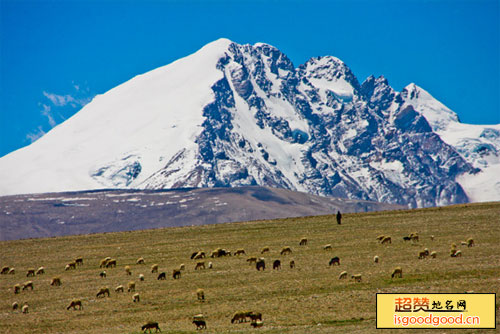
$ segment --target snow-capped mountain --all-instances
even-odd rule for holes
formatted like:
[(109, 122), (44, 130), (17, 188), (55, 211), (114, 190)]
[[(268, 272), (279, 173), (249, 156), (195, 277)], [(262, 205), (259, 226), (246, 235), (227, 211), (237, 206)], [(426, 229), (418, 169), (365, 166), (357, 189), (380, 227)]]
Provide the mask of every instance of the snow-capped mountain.
[[(268, 44), (240, 45), (223, 38), (205, 46), (197, 52), (168, 65), (138, 76), (99, 96), (68, 120), (56, 127), (37, 141), (0, 159), (0, 195), (12, 194), (114, 188), (165, 189), (169, 188), (259, 185), (291, 189), (322, 195), (377, 201), (422, 207), (482, 200), (500, 199), (500, 189), (490, 171), (499, 166), (500, 126), (478, 126), (461, 124), (456, 115), (413, 83), (400, 92), (393, 91), (384, 77), (369, 77), (361, 84), (344, 62), (332, 56), (313, 58), (297, 68), (282, 52)], [(475, 191), (482, 179), (491, 190), (487, 199)]]

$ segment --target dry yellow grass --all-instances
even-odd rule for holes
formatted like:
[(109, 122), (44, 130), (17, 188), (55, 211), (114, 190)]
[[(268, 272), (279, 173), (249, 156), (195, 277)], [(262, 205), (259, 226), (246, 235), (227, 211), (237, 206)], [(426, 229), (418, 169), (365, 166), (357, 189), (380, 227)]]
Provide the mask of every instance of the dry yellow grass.
[[(203, 313), (207, 322), (207, 333), (238, 333), (259, 331), (265, 333), (374, 333), (375, 329), (375, 293), (380, 292), (496, 292), (499, 305), (500, 290), (500, 202), (430, 209), (356, 214), (345, 214), (342, 226), (337, 225), (334, 216), (327, 216), (116, 233), (0, 242), (0, 266), (16, 267), (16, 275), (0, 275), (0, 332), (8, 333), (141, 333), (140, 326), (150, 320), (159, 322), (163, 333), (195, 333), (195, 326), (191, 323), (193, 314)], [(209, 259), (214, 265), (214, 269), (194, 270), (197, 260), (189, 260), (193, 251), (202, 250), (208, 253), (218, 247), (233, 250), (244, 248), (247, 255)], [(254, 329), (248, 323), (230, 324), (232, 314), (239, 310), (253, 310), (263, 313), (264, 328)], [(268, 245), (272, 251), (263, 255), (266, 259), (266, 271), (258, 272), (245, 261), (248, 256), (260, 256), (260, 248)], [(99, 261), (107, 256), (117, 259), (117, 268), (106, 268), (107, 278), (99, 278)], [(34, 281), (34, 290), (13, 294), (13, 286), (28, 280)], [(363, 281), (357, 284), (351, 280), (338, 280), (339, 273), (345, 270), (350, 274), (362, 273)], [(426, 247), (439, 253), (436, 259), (417, 260), (418, 252)], [(132, 301), (132, 293), (127, 293), (127, 282), (135, 280), (140, 298), (139, 304)], [(81, 255), (85, 264), (75, 270), (64, 271), (65, 265)], [(167, 280), (157, 280), (157, 274), (151, 274), (150, 266), (156, 262), (167, 275)], [(419, 233), (420, 241), (418, 246), (403, 241), (402, 237), (414, 231)], [(15, 300), (22, 306), (26, 301), (30, 306), (28, 315), (12, 310), (11, 305)], [(449, 247), (454, 241), (462, 251), (463, 258), (450, 258)], [(83, 310), (65, 310), (74, 297), (83, 300)], [(171, 272), (183, 262), (186, 266), (181, 279), (173, 280)], [(45, 266), (45, 274), (27, 278), (26, 270)], [(391, 235), (393, 244), (381, 245), (374, 239), (381, 234)], [(96, 298), (97, 291), (106, 285), (112, 291), (109, 298)], [(403, 279), (391, 279), (390, 274), (395, 266), (403, 267)], [(328, 261), (332, 256), (340, 256), (341, 266), (328, 267)], [(469, 249), (459, 244), (471, 236), (477, 245)], [(61, 276), (62, 287), (49, 286), (52, 276)], [(276, 259), (282, 260), (282, 270), (273, 272), (271, 262)], [(292, 246), (292, 255), (280, 256), (279, 252), (283, 246)], [(206, 302), (197, 301), (197, 288), (204, 288)], [(125, 293), (115, 293), (114, 288), (119, 285), (125, 286)], [(298, 246), (303, 236), (308, 238), (308, 246)], [(125, 265), (131, 266), (132, 276), (125, 275)], [(139, 257), (145, 258), (146, 265), (135, 264)], [(288, 262), (295, 259), (296, 269), (289, 269)], [(332, 244), (332, 251), (322, 250), (325, 244)], [(380, 264), (373, 263), (373, 255), (380, 256)], [(495, 331), (476, 330), (469, 333), (490, 333)], [(141, 282), (137, 276), (145, 274), (145, 281)], [(378, 330), (387, 333), (397, 331)]]

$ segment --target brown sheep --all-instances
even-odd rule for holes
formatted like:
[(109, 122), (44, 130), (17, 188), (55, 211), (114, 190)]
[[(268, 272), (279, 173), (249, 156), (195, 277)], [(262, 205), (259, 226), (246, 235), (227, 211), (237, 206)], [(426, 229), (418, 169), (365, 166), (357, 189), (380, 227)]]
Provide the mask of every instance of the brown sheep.
[(113, 259), (109, 260), (106, 264), (106, 268), (109, 268), (116, 267), (117, 263), (116, 259)]
[(193, 252), (190, 258), (190, 259), (194, 259), (194, 258), (199, 252), (200, 251), (197, 251)]
[(306, 240), (308, 239), (304, 237), (300, 239), (299, 245), (302, 246), (307, 245), (308, 240)]
[(35, 276), (35, 269), (28, 269), (26, 277)]
[(18, 294), (21, 290), (21, 288), (22, 288), (20, 284), (15, 284), (13, 290), (14, 290), (14, 294)]
[(115, 292), (119, 293), (120, 292), (124, 293), (122, 292), (124, 292), (124, 288), (123, 285), (120, 285), (115, 288)]
[(386, 236), (381, 240), (381, 244), (392, 243), (391, 237), (390, 236)]
[(290, 261), (290, 265), (289, 263), (291, 269), (295, 268), (295, 262), (296, 261), (292, 260)]
[(75, 262), (77, 266), (79, 266), (83, 265), (83, 258), (81, 257), (79, 257), (75, 259)]
[(263, 247), (261, 251), (261, 254), (263, 254), (270, 251), (270, 248), (266, 246), (267, 247)]
[(34, 287), (33, 284), (33, 282), (32, 281), (28, 281), (24, 283), (23, 286), (22, 290), (24, 291), (25, 290), (29, 288), (31, 288), (32, 291)]
[(107, 264), (109, 260), (110, 259), (106, 258), (104, 260), (103, 258), (100, 262), (100, 268), (102, 268), (106, 267)]
[(197, 299), (200, 301), (204, 301), (205, 299), (204, 290), (200, 288), (199, 289), (198, 288), (196, 292), (197, 294)]
[(19, 308), (19, 304), (17, 302), (13, 302), (12, 307), (13, 310), (17, 310)]
[(427, 257), (427, 253), (424, 251), (420, 251), (418, 257), (418, 259), (425, 259)]
[(176, 269), (174, 269), (172, 275), (172, 276), (174, 279), (178, 279), (181, 278), (181, 271)]
[(331, 259), (329, 262), (329, 266), (332, 266), (336, 264), (340, 266), (340, 261), (339, 257), (336, 256), (332, 258)]
[(198, 262), (195, 267), (195, 270), (201, 269), (205, 269), (205, 262)]
[(157, 322), (149, 322), (147, 323), (141, 327), (141, 328), (144, 333), (145, 333), (147, 329), (150, 334), (151, 332), (152, 331), (150, 330), (155, 329), (155, 332), (161, 331)]
[(287, 246), (285, 247), (283, 247), (280, 252), (280, 256), (281, 255), (291, 254), (292, 252), (291, 248)]
[(166, 272), (163, 272), (159, 274), (157, 280), (166, 280)]
[(257, 261), (257, 257), (249, 257), (246, 261), (250, 263), (248, 264), (256, 263)]
[(72, 269), (76, 269), (76, 262), (72, 262), (68, 263), (69, 268)]
[(325, 250), (332, 250), (332, 245), (330, 244), (326, 244), (328, 245), (324, 245), (323, 248)]
[(196, 325), (196, 329), (198, 330), (207, 329), (206, 322), (205, 320), (196, 320), (196, 319), (191, 322)]
[(259, 272), (262, 268), (263, 272), (265, 269), (265, 262), (263, 258), (260, 258), (256, 263), (256, 268)]
[(44, 274), (45, 273), (45, 269), (42, 265), (42, 267), (39, 267), (36, 272), (35, 274), (38, 275)]
[(473, 247), (474, 245), (474, 240), (472, 238), (468, 238), (470, 239), (467, 239), (467, 246), (469, 247)]
[(22, 313), (26, 314), (27, 313), (28, 313), (29, 306), (26, 304), (25, 303), (22, 307)]
[(145, 262), (144, 258), (141, 257), (137, 259), (136, 264), (145, 264)]
[(126, 275), (132, 275), (131, 269), (130, 266), (126, 265), (128, 266), (125, 266), (125, 271)]
[(392, 278), (397, 277), (402, 278), (402, 268), (400, 267), (396, 267), (393, 271), (391, 277)]
[(384, 239), (385, 237), (385, 235), (380, 235), (375, 239), (379, 241), (380, 241)]
[(137, 293), (133, 295), (133, 302), (140, 302), (140, 297), (139, 293)]
[(244, 255), (246, 254), (244, 249), (237, 249), (234, 254), (235, 256)]
[(151, 267), (151, 273), (157, 273), (158, 271), (158, 269), (159, 265), (157, 264), (153, 264)]
[(348, 274), (347, 271), (342, 271), (344, 272), (341, 272), (338, 278), (339, 279), (346, 279)]
[(82, 303), (80, 299), (74, 299), (74, 301), (73, 299), (67, 308), (68, 311), (71, 307), (72, 308), (75, 310), (77, 305), (79, 310), (83, 309)]
[(134, 281), (130, 281), (128, 284), (128, 290), (126, 291), (131, 292), (135, 292), (135, 289), (136, 285)]
[(96, 296), (97, 298), (102, 297), (106, 297), (106, 294), (109, 298), (110, 294), (110, 291), (108, 287), (105, 287), (101, 288), (98, 292)]
[(53, 277), (51, 282), (50, 285), (53, 286), (61, 286), (62, 282), (61, 284), (61, 280), (60, 277)]
[(360, 282), (362, 281), (362, 277), (361, 274), (354, 274), (356, 275), (352, 275), (351, 278), (355, 280), (356, 282)]
[(192, 259), (201, 259), (206, 257), (206, 256), (205, 252), (201, 251), (200, 251), (196, 253)]
[(231, 322), (232, 324), (236, 322), (240, 323), (242, 322), (246, 322), (246, 313), (248, 312), (236, 312), (233, 316), (231, 320)]
[(0, 274), (7, 274), (9, 272), (10, 268), (8, 266), (4, 266), (1, 271)]
[(273, 263), (273, 270), (277, 270), (281, 269), (281, 264), (280, 260), (275, 260)]
[(430, 254), (431, 258), (436, 258), (437, 256), (437, 252), (436, 251), (432, 251)]

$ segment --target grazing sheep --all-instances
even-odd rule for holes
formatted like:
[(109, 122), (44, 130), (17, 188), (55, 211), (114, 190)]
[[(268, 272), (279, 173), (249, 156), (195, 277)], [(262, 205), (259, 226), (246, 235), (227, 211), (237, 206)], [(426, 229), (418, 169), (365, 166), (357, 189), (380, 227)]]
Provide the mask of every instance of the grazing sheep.
[(356, 275), (352, 275), (351, 278), (355, 280), (357, 282), (361, 282), (362, 280), (362, 275), (360, 274), (354, 274)]
[(205, 269), (205, 262), (198, 262), (195, 267), (195, 270), (201, 269)]
[(204, 320), (193, 320), (193, 322), (192, 323), (196, 325), (196, 330), (198, 330), (207, 329), (206, 325), (206, 321)]
[(128, 284), (128, 290), (126, 291), (131, 292), (135, 292), (136, 283), (134, 281), (130, 281)]
[(122, 292), (122, 293), (124, 292), (124, 288), (123, 285), (120, 285), (115, 288), (115, 292)]
[(342, 271), (344, 272), (341, 272), (338, 278), (339, 279), (346, 279), (348, 274), (347, 271)]
[(254, 321), (256, 322), (252, 322), (250, 325), (255, 328), (261, 327), (263, 326), (263, 322), (261, 321)]
[(116, 259), (113, 259), (109, 260), (106, 264), (106, 268), (109, 268), (116, 267), (117, 263)]
[(181, 278), (181, 271), (176, 269), (174, 269), (172, 275), (174, 279), (178, 279)]
[(451, 257), (461, 257), (462, 255), (461, 251), (460, 250), (456, 250), (455, 252), (451, 254)]
[(131, 269), (130, 266), (126, 265), (128, 266), (125, 266), (125, 269), (126, 275), (132, 275)]
[(402, 268), (400, 267), (396, 267), (393, 271), (391, 277), (392, 278), (396, 277), (396, 276), (400, 278), (402, 278)]
[(263, 254), (270, 251), (270, 248), (266, 246), (267, 247), (263, 247), (261, 251), (261, 254)]
[(246, 254), (244, 249), (237, 249), (234, 254), (235, 256), (244, 255)]
[(70, 262), (68, 265), (70, 269), (76, 269), (76, 262)]
[(166, 280), (166, 272), (161, 272), (158, 276), (157, 280)]
[(249, 257), (246, 261), (250, 263), (248, 264), (256, 263), (257, 261), (257, 257)]
[(17, 310), (19, 308), (19, 304), (17, 302), (13, 302), (12, 307), (13, 310)]
[(280, 256), (281, 255), (291, 254), (292, 252), (291, 248), (287, 246), (285, 247), (283, 247), (280, 252)]
[(15, 268), (10, 268), (8, 272), (8, 274), (15, 274)]
[(98, 275), (102, 278), (106, 278), (107, 274), (106, 271), (103, 271)]
[(133, 302), (140, 302), (140, 297), (139, 293), (137, 293), (133, 295)]
[(425, 259), (427, 257), (427, 253), (424, 251), (420, 251), (418, 257), (418, 259)]
[(436, 258), (437, 254), (437, 252), (436, 251), (432, 251), (430, 254), (431, 258)]
[(246, 322), (246, 313), (248, 312), (236, 312), (233, 316), (231, 320), (231, 322), (232, 324), (236, 322), (240, 323), (242, 322)]
[(44, 274), (45, 273), (45, 269), (42, 265), (42, 267), (39, 267), (36, 272), (35, 274), (38, 275)]
[(153, 264), (151, 267), (151, 273), (157, 273), (158, 271), (158, 269), (159, 265), (157, 264)]
[(35, 269), (28, 269), (26, 277), (35, 276)]
[(108, 263), (109, 259), (105, 258), (106, 259), (102, 259), (100, 262), (100, 268), (102, 268), (106, 267), (107, 263)]
[(336, 256), (332, 258), (331, 259), (329, 262), (329, 266), (335, 265), (336, 264), (340, 266), (340, 261), (339, 257)]
[(295, 268), (295, 262), (296, 261), (292, 260), (290, 261), (290, 265), (289, 263), (291, 269)]
[(14, 294), (18, 294), (21, 290), (21, 288), (22, 288), (20, 284), (15, 284), (13, 290), (14, 288)]
[(141, 257), (137, 259), (136, 264), (145, 264), (145, 261), (143, 257)]
[(22, 307), (22, 313), (26, 314), (27, 312), (28, 314), (28, 310), (29, 308), (27, 304), (24, 304)]
[(374, 263), (379, 263), (379, 256), (375, 255), (373, 259)]
[(330, 244), (326, 244), (328, 245), (324, 245), (323, 248), (325, 250), (332, 250), (332, 245)]
[(470, 239), (467, 239), (467, 246), (469, 247), (473, 247), (474, 245), (474, 240), (472, 238), (468, 238)]
[(263, 258), (260, 258), (256, 263), (256, 268), (259, 272), (262, 268), (263, 272), (265, 269), (265, 262)]
[(198, 251), (194, 252), (193, 252), (190, 258), (190, 259), (194, 259), (194, 257), (200, 252)]
[(180, 263), (179, 270), (185, 270), (185, 264), (181, 264)]
[[(222, 256), (222, 250), (221, 248), (217, 248), (211, 252), (210, 256), (211, 258), (220, 257)], [(195, 258), (196, 260), (196, 257)]]
[(34, 287), (33, 284), (33, 282), (32, 281), (28, 281), (24, 283), (23, 286), (22, 290), (24, 291), (25, 290), (29, 288), (31, 288), (32, 291)]
[(206, 256), (205, 252), (199, 251), (201, 252), (199, 252), (191, 259), (196, 259), (194, 260), (205, 258)]
[(380, 241), (385, 238), (385, 235), (380, 235), (375, 239), (379, 241)]
[(273, 263), (273, 270), (277, 269), (275, 270), (277, 270), (281, 269), (281, 264), (280, 260), (275, 260)]
[(1, 271), (0, 274), (7, 274), (9, 272), (10, 268), (8, 266), (4, 266)]
[(65, 271), (67, 271), (71, 269), (68, 263), (65, 267)]
[(77, 266), (79, 266), (83, 265), (83, 258), (81, 257), (79, 257), (75, 259), (75, 262)]
[(205, 301), (204, 290), (200, 288), (199, 289), (198, 288), (196, 292), (197, 294), (197, 299), (201, 301)]
[(108, 287), (103, 287), (102, 289), (101, 287), (96, 296), (98, 298), (102, 296), (102, 297), (106, 297), (106, 294), (109, 298), (110, 294), (110, 291)]
[(384, 237), (381, 241), (381, 244), (392, 243), (391, 237), (389, 236)]
[(139, 276), (138, 276), (140, 281), (144, 281), (145, 278), (143, 274), (139, 274)]
[(147, 329), (149, 333), (151, 333), (151, 329), (155, 329), (155, 332), (161, 331), (157, 322), (149, 322), (147, 323), (141, 327), (141, 328), (144, 333), (145, 333)]
[(51, 282), (50, 285), (53, 286), (61, 286), (62, 283), (60, 277), (53, 277)]
[(299, 245), (302, 246), (307, 245), (308, 240), (306, 240), (308, 239), (304, 237), (300, 239)]
[(80, 310), (84, 307), (82, 307), (82, 303), (80, 299), (73, 299), (67, 308), (68, 311), (70, 308), (74, 308), (72, 309), (76, 310), (76, 306), (78, 306), (79, 311)]
[(208, 263), (208, 268), (211, 269), (213, 268), (213, 263), (211, 262)]

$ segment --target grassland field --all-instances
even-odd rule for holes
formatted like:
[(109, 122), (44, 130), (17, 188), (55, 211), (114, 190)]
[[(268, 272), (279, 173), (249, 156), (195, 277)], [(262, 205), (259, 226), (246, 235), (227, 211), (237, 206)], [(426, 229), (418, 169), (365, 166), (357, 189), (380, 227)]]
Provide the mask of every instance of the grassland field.
[[(344, 214), (342, 225), (337, 225), (334, 216), (321, 216), (138, 231), (0, 242), (0, 267), (9, 266), (16, 269), (15, 275), (0, 275), (0, 333), (80, 333), (141, 333), (140, 326), (150, 320), (158, 322), (163, 333), (196, 333), (195, 326), (191, 323), (193, 315), (202, 313), (207, 323), (206, 333), (398, 333), (402, 330), (376, 329), (375, 297), (378, 292), (462, 293), (468, 291), (497, 293), (496, 308), (500, 303), (500, 203), (480, 203), (437, 208), (352, 214)], [(206, 263), (213, 261), (213, 269), (193, 270), (197, 261), (189, 259), (192, 253), (200, 249), (208, 253), (218, 247), (233, 251), (239, 248), (245, 249), (247, 255), (204, 259)], [(240, 310), (262, 312), (264, 327), (254, 329), (248, 323), (230, 324), (233, 313)], [(492, 333), (496, 330), (434, 330), (403, 330), (409, 332), (426, 333)], [(117, 260), (117, 268), (106, 268), (107, 278), (100, 278), (99, 260), (109, 256)], [(245, 261), (250, 256), (263, 256), (266, 261), (266, 270), (259, 272)], [(135, 304), (125, 285), (131, 280), (136, 282), (141, 301)], [(13, 294), (13, 285), (33, 280), (34, 290)], [(341, 271), (362, 275), (362, 282), (337, 279)], [(65, 265), (77, 257), (83, 257), (84, 265), (74, 270), (64, 271)], [(418, 252), (425, 248), (438, 253), (437, 258), (417, 259)], [(155, 263), (159, 264), (159, 271), (167, 272), (167, 280), (157, 280), (157, 274), (151, 273), (150, 266)], [(74, 297), (83, 300), (83, 310), (65, 310)], [(13, 311), (11, 306), (15, 302), (29, 304), (29, 314)], [(403, 241), (403, 237), (414, 231), (418, 232), (420, 239), (418, 245)], [(45, 266), (45, 274), (26, 278), (27, 269)], [(460, 258), (449, 257), (451, 243), (456, 243), (464, 255)], [(391, 235), (393, 244), (382, 245), (375, 240), (379, 234)], [(174, 280), (170, 273), (182, 263), (186, 266), (180, 279)], [(96, 298), (97, 291), (106, 285), (111, 291), (110, 298)], [(403, 279), (391, 279), (392, 269), (400, 265), (403, 270)], [(49, 285), (53, 276), (60, 276), (63, 284), (58, 287)], [(204, 288), (206, 301), (198, 301), (196, 295), (197, 288)], [(340, 266), (329, 267), (328, 262), (334, 255), (340, 258)], [(282, 261), (282, 270), (272, 270), (272, 262), (275, 258)], [(471, 237), (475, 240), (475, 246), (469, 248), (459, 243)], [(290, 246), (293, 254), (280, 256), (280, 248)], [(113, 289), (120, 284), (125, 286), (125, 292), (117, 294)], [(299, 247), (300, 237), (307, 237), (308, 245)], [(260, 248), (270, 246), (270, 252), (260, 255)], [(132, 276), (125, 275), (125, 265), (131, 266)], [(145, 258), (146, 265), (135, 264), (139, 257)], [(291, 270), (288, 263), (293, 258), (297, 267)], [(332, 251), (322, 249), (325, 244), (332, 244)], [(380, 257), (378, 265), (373, 262), (374, 254)], [(146, 277), (142, 283), (137, 276), (142, 273)], [(497, 310), (497, 325), (500, 314)]]

